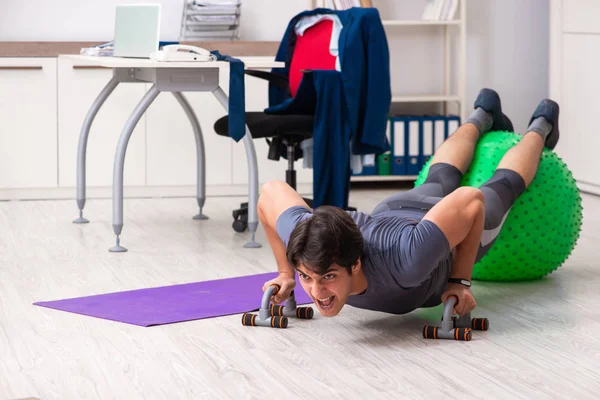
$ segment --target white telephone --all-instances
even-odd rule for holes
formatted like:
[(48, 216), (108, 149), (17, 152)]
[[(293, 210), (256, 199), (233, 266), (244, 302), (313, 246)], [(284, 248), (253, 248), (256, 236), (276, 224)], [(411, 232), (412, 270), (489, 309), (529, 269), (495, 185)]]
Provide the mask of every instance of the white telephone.
[(207, 50), (199, 47), (187, 45), (168, 45), (156, 52), (151, 53), (150, 58), (155, 61), (168, 62), (186, 62), (209, 61), (215, 61), (216, 57)]

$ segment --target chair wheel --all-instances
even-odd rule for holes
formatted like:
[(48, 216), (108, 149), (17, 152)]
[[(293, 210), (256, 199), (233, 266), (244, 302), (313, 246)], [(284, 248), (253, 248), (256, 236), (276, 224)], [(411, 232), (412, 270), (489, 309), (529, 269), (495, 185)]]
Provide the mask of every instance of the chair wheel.
[(236, 232), (241, 233), (245, 231), (247, 229), (248, 225), (246, 221), (238, 219), (239, 220), (235, 220), (232, 224), (232, 227)]

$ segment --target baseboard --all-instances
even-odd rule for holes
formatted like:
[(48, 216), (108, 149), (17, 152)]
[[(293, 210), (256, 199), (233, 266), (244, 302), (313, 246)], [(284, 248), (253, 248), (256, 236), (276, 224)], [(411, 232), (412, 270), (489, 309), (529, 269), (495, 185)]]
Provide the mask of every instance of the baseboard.
[[(36, 188), (34, 189), (0, 189), (0, 201), (21, 201), (44, 200), (76, 200), (76, 188)], [(196, 196), (196, 186), (168, 186), (152, 187), (144, 186), (142, 187), (124, 187), (124, 198), (158, 198), (181, 197), (188, 197), (192, 198)], [(206, 197), (227, 197), (248, 196), (248, 186), (244, 184), (238, 185), (206, 185)], [(92, 187), (86, 189), (86, 199), (108, 199), (112, 198), (112, 187)], [(312, 196), (312, 184), (308, 184), (298, 183), (297, 188), (298, 192), (304, 196)]]

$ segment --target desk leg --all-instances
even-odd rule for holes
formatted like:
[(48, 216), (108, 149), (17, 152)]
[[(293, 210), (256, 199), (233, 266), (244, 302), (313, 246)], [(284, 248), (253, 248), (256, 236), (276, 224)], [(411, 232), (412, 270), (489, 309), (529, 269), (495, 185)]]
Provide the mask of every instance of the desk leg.
[(173, 94), (184, 110), (193, 128), (197, 154), (197, 203), (199, 207), (199, 214), (192, 218), (196, 220), (205, 220), (209, 218), (201, 212), (204, 206), (206, 197), (205, 192), (206, 185), (205, 150), (202, 131), (196, 115), (189, 103), (183, 94), (179, 92), (173, 92)]
[(115, 156), (113, 172), (113, 229), (116, 236), (116, 245), (108, 250), (111, 252), (124, 252), (128, 250), (121, 246), (119, 237), (121, 233), (123, 225), (123, 198), (124, 164), (128, 142), (135, 127), (142, 116), (160, 92), (153, 84), (138, 104), (127, 121), (121, 134)]
[[(246, 125), (246, 132), (243, 138), (243, 141), (245, 146), (247, 159), (249, 170), (249, 190), (248, 213), (248, 227), (251, 234), (251, 240), (243, 246), (247, 248), (257, 248), (262, 247), (260, 243), (255, 242), (255, 235), (258, 225), (257, 203), (258, 199), (258, 170), (256, 153), (251, 134), (248, 127)], [(228, 98), (220, 86), (212, 92), (227, 112), (228, 110)]]
[(96, 115), (101, 107), (119, 83), (116, 77), (113, 76), (97, 97), (90, 108), (86, 116), (80, 132), (77, 160), (77, 203), (79, 210), (79, 217), (74, 220), (73, 223), (88, 223), (89, 221), (83, 217), (83, 210), (86, 200), (86, 158), (87, 142), (91, 126)]

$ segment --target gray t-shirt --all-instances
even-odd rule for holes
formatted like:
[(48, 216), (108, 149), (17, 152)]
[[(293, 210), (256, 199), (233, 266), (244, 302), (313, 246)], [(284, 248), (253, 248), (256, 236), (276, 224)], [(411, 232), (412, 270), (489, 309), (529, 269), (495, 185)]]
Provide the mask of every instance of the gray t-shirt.
[[(395, 314), (405, 314), (418, 308), (435, 306), (440, 303), (440, 297), (446, 288), (451, 269), (452, 256), (448, 241), (443, 233), (435, 224), (428, 220), (421, 220), (425, 213), (420, 210), (397, 210), (382, 212), (372, 216), (363, 212), (347, 211), (356, 223), (362, 233), (364, 240), (363, 268), (368, 284), (367, 290), (362, 294), (349, 296), (347, 304), (359, 308)], [(292, 232), (297, 223), (312, 216), (311, 210), (301, 206), (294, 206), (282, 213), (277, 222), (277, 231), (286, 247)]]

